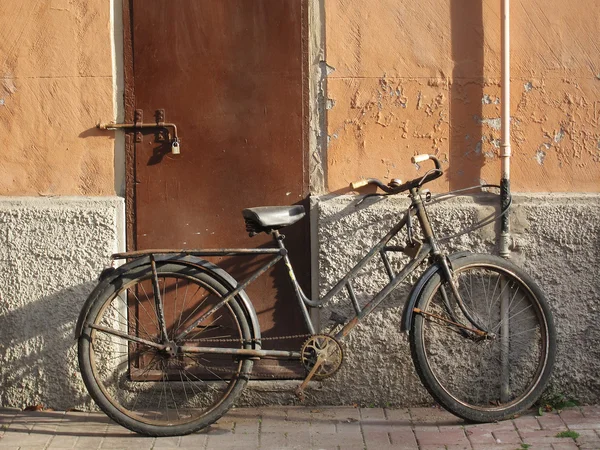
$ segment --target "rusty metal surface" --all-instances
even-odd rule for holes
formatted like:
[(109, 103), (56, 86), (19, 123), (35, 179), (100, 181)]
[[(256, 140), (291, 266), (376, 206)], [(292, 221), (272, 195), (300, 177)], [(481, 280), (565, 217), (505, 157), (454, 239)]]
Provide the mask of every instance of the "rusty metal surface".
[[(126, 97), (135, 96), (135, 108), (149, 113), (161, 107), (168, 111), (170, 122), (176, 123), (185, 151), (178, 155), (171, 155), (169, 145), (154, 140), (155, 135), (143, 131), (144, 139), (128, 152), (128, 208), (134, 207), (135, 217), (128, 216), (128, 250), (151, 248), (228, 248), (270, 246), (270, 236), (262, 235), (250, 240), (245, 234), (241, 210), (246, 207), (304, 203), (308, 192), (305, 151), (306, 39), (303, 22), (306, 18), (306, 0), (252, 0), (154, 1), (150, 8), (148, 2), (132, 0), (125, 18), (125, 29), (131, 31), (129, 46), (132, 50), (133, 73), (126, 72)], [(276, 267), (247, 289), (254, 304), (265, 336), (299, 333), (306, 331), (284, 267)], [(284, 230), (298, 277), (307, 291), (309, 286), (308, 219)], [(242, 281), (265, 261), (262, 256), (250, 259), (217, 257), (210, 259)], [(126, 121), (133, 122), (133, 107), (128, 107)], [(290, 348), (299, 349), (299, 343), (290, 343)]]
[(121, 253), (116, 253), (111, 255), (111, 259), (126, 259), (152, 255), (163, 255), (168, 254), (186, 256), (184, 255), (201, 256), (241, 256), (245, 255), (250, 256), (260, 254), (282, 254), (281, 250), (277, 248), (244, 249), (216, 249), (212, 250), (202, 249), (147, 249), (136, 251)]

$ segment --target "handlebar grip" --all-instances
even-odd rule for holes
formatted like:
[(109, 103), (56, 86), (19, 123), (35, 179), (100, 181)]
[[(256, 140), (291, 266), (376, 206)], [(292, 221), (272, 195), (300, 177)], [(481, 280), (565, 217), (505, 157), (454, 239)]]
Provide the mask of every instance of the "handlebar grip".
[(420, 163), (430, 159), (430, 155), (428, 154), (421, 154), (419, 155), (418, 155), (411, 157), (411, 162), (414, 164)]
[(351, 187), (354, 189), (357, 189), (365, 186), (369, 184), (369, 180), (365, 179), (358, 181), (356, 181), (351, 183)]

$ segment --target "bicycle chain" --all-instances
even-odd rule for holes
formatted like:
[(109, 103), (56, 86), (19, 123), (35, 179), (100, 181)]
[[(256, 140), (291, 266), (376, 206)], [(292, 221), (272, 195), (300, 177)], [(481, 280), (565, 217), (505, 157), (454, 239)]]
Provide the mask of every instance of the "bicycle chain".
[(304, 338), (312, 336), (309, 332), (305, 334), (301, 334), (284, 336), (270, 337), (263, 337), (259, 339), (253, 338), (246, 340), (230, 338), (220, 338), (222, 339), (213, 338), (185, 340), (185, 342), (198, 342), (196, 343), (205, 342), (230, 342), (249, 343), (253, 343), (265, 341), (269, 341), (291, 339)]
[[(265, 337), (258, 339), (253, 338), (249, 340), (234, 339), (230, 338), (213, 339), (209, 338), (203, 339), (190, 340), (185, 342), (203, 343), (201, 342), (227, 342), (250, 343), (255, 343), (258, 341), (270, 341), (302, 338), (306, 338), (312, 336), (309, 332), (305, 334), (301, 334), (284, 336), (270, 337)], [(261, 373), (253, 370), (249, 375), (253, 378), (257, 377), (271, 379), (289, 379), (289, 375), (284, 376), (271, 373)], [(228, 373), (232, 374), (232, 371), (221, 367), (202, 366), (205, 368), (215, 372)]]

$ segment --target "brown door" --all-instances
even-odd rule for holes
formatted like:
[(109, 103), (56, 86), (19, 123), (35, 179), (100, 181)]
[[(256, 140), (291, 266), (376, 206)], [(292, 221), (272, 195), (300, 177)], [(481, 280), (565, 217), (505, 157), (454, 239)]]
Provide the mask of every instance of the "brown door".
[[(305, 138), (306, 122), (305, 38), (306, 0), (133, 0), (125, 7), (126, 114), (132, 119), (134, 109), (143, 110), (145, 123), (153, 120), (155, 110), (164, 108), (166, 121), (176, 123), (181, 140), (181, 155), (171, 155), (169, 143), (162, 143), (155, 133), (144, 133), (143, 139), (128, 139), (128, 244), (130, 249), (161, 248), (225, 248), (270, 245), (271, 239), (264, 235), (250, 239), (246, 233), (241, 211), (245, 207), (304, 203), (307, 193)], [(264, 336), (303, 334), (306, 330), (283, 266), (273, 269), (250, 287), (248, 293), (256, 308)], [(309, 284), (309, 257), (308, 218), (283, 231), (300, 281), (307, 292)], [(241, 282), (265, 260), (245, 256), (213, 260)], [(301, 341), (283, 340), (270, 347), (298, 349)], [(299, 367), (285, 363), (284, 375), (291, 376)], [(262, 372), (282, 372), (282, 366), (268, 366)]]

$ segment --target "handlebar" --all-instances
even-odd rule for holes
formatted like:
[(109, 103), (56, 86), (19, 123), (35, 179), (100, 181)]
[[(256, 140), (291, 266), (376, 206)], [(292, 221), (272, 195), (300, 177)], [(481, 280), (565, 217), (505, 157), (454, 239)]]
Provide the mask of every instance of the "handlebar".
[(443, 173), (440, 162), (435, 156), (427, 154), (412, 156), (411, 161), (414, 164), (418, 164), (430, 160), (434, 161), (435, 169), (430, 170), (422, 177), (414, 179), (402, 184), (397, 180), (393, 180), (387, 185), (377, 179), (373, 178), (365, 179), (350, 183), (354, 190), (367, 185), (375, 185), (388, 194), (397, 194), (422, 185), (442, 176)]

